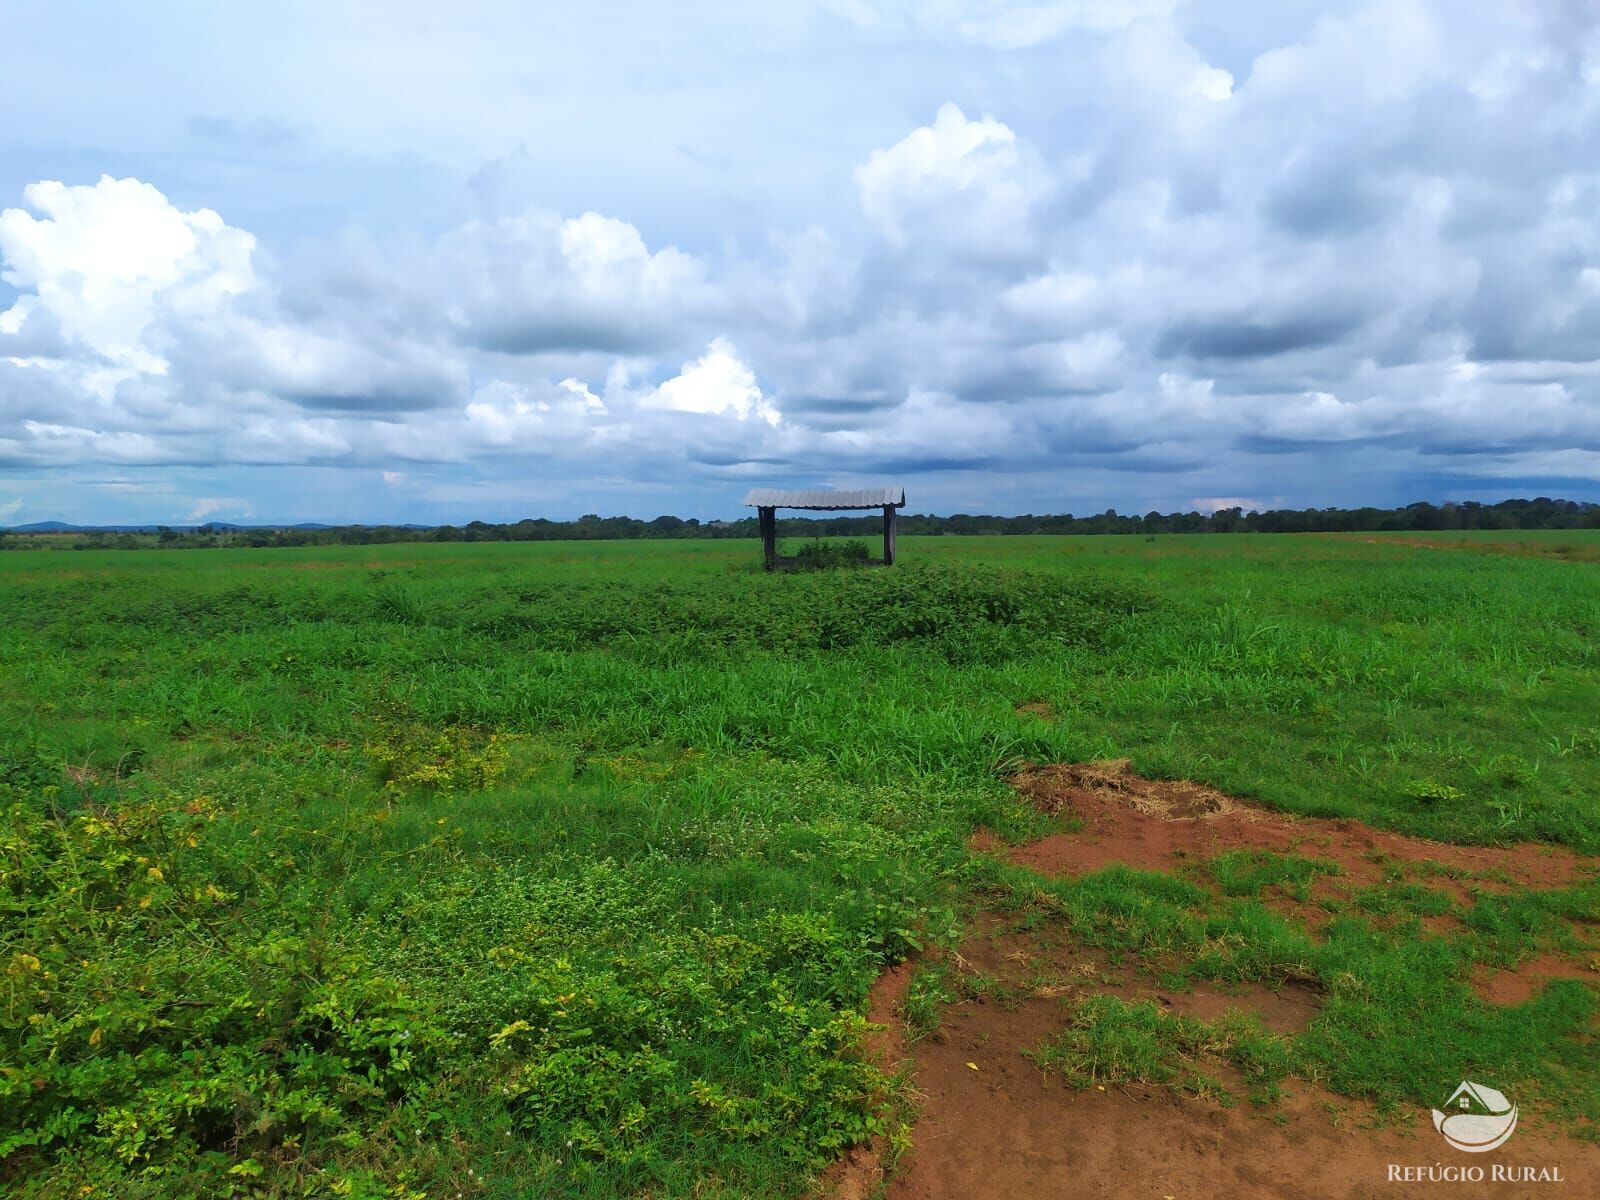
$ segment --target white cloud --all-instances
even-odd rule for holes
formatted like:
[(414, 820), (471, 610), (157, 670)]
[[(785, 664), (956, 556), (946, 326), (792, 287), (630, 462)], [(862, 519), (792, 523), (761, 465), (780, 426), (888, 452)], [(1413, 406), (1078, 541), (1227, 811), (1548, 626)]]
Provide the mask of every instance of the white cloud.
[(274, 287), (258, 278), (252, 260), (256, 239), (209, 209), (183, 211), (147, 182), (104, 177), (94, 185), (33, 184), (23, 194), (36, 216), (19, 208), (0, 212), (0, 262), (6, 282), (24, 291), (0, 318), (0, 415), (14, 418), (4, 448), (20, 460), (52, 463), (75, 457), (130, 463), (326, 460), (350, 452), (350, 438), (325, 421), (307, 420), (301, 410), (392, 414), (446, 403), (466, 393), (466, 365), (411, 332), (401, 338), (346, 328), (319, 328), (284, 310)]
[(434, 407), (466, 394), (467, 374), (464, 364), (453, 355), (420, 342), (367, 344), (345, 336), (336, 336), (294, 324), (243, 320), (230, 327), (228, 338), (206, 344), (206, 357), (216, 377), (241, 390), (266, 392), (312, 410), (402, 412)]
[(914, 227), (933, 227), (948, 236), (960, 232), (965, 238), (1010, 240), (1026, 220), (1028, 207), (1037, 193), (1037, 183), (1023, 160), (1014, 131), (990, 115), (970, 121), (955, 103), (943, 104), (931, 125), (917, 128), (893, 146), (875, 151), (854, 173), (863, 211), (893, 243), (904, 244)]
[(569, 377), (559, 381), (558, 387), (581, 400), (586, 409), (597, 412), (604, 412), (606, 407), (604, 401), (590, 390), (587, 384), (575, 378)]
[(1001, 295), (1001, 303), (1011, 314), (1024, 319), (1070, 322), (1084, 314), (1100, 290), (1100, 281), (1093, 275), (1080, 271), (1066, 270), (1047, 273), (1007, 288)]
[(0, 504), (0, 522), (10, 523), (23, 506), (23, 498), (19, 496)]
[(779, 424), (782, 415), (764, 396), (751, 369), (728, 339), (716, 338), (700, 358), (684, 365), (680, 373), (640, 400), (640, 408), (668, 410), (685, 413), (729, 415), (743, 421), (753, 416), (771, 425)]
[(1063, 2), (1035, 4), (994, 3), (981, 6), (985, 11), (959, 20), (958, 27), (963, 35), (975, 41), (1003, 48), (1018, 49), (1038, 44), (1075, 29), (1107, 32), (1122, 28), (1136, 21), (1167, 16), (1176, 6), (1176, 0), (1067, 0)]
[(582, 287), (597, 294), (612, 291), (628, 294), (639, 293), (647, 298), (662, 299), (698, 282), (702, 272), (693, 258), (671, 246), (651, 254), (638, 230), (626, 221), (589, 212), (561, 222), (559, 233), (560, 250)]
[(1106, 60), (1109, 85), (1125, 112), (1149, 111), (1165, 122), (1176, 122), (1179, 130), (1187, 129), (1195, 119), (1233, 96), (1235, 80), (1229, 71), (1209, 64), (1172, 24), (1141, 22), (1119, 32), (1108, 44)]
[[(473, 445), (540, 455), (575, 453), (580, 447), (596, 445), (610, 437), (614, 427), (607, 419), (605, 403), (578, 380), (568, 378), (555, 385), (544, 381), (520, 383), (498, 378), (478, 386), (464, 411), (466, 425), (464, 440), (468, 448)], [(452, 439), (451, 416), (441, 413), (438, 439)]]
[(585, 351), (626, 352), (650, 348), (670, 339), (677, 325), (716, 305), (718, 296), (707, 284), (705, 268), (696, 258), (670, 245), (652, 253), (636, 226), (591, 212), (567, 220), (537, 209), (513, 217), (468, 223), (446, 234), (428, 266), (443, 283), (463, 338), (486, 349), (510, 353)]
[(163, 357), (144, 343), (147, 330), (163, 312), (205, 320), (230, 299), (254, 287), (251, 259), (256, 239), (229, 226), (211, 209), (182, 212), (154, 187), (138, 180), (103, 176), (95, 185), (69, 186), (49, 180), (24, 188), (23, 202), (41, 216), (14, 207), (0, 212), (0, 255), (7, 267), (0, 276), (17, 288), (31, 290), (0, 318), (0, 332), (18, 333), (24, 323), (48, 314), (66, 335), (109, 361), (156, 373), (166, 369)]

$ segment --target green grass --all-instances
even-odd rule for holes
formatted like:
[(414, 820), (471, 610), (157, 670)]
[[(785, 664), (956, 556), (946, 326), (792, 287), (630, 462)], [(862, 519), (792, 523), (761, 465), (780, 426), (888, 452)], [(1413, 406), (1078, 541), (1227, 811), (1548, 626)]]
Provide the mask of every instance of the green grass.
[[(988, 864), (975, 881), (992, 904), (1013, 911), (1020, 926), (1060, 922), (1082, 943), (1157, 971), (1168, 988), (1197, 982), (1307, 985), (1321, 997), (1322, 1008), (1306, 1030), (1261, 1042), (1230, 1018), (1221, 1026), (1177, 1018), (1108, 996), (1092, 996), (1068, 1006), (1063, 1033), (1037, 1048), (1037, 1061), (1082, 1087), (1085, 1080), (1170, 1083), (1218, 1095), (1227, 1093), (1203, 1068), (1221, 1060), (1241, 1071), (1254, 1096), (1269, 1095), (1290, 1072), (1402, 1116), (1472, 1071), (1501, 1080), (1527, 1103), (1564, 1121), (1575, 1134), (1600, 1134), (1600, 1083), (1593, 1058), (1592, 1027), (1600, 1008), (1600, 991), (1574, 980), (1554, 980), (1526, 1005), (1507, 1009), (1487, 1003), (1471, 991), (1470, 976), (1477, 965), (1512, 966), (1540, 951), (1573, 945), (1570, 922), (1600, 923), (1600, 879), (1566, 889), (1480, 896), (1459, 935), (1437, 936), (1352, 914), (1336, 916), (1321, 939), (1254, 898), (1219, 902), (1168, 874), (1113, 868), (1069, 881), (1041, 881), (1029, 871)], [(1273, 1068), (1255, 1075), (1240, 1053)]]
[(1127, 1001), (1111, 995), (1093, 995), (1073, 1005), (1063, 1030), (1025, 1053), (1043, 1070), (1060, 1073), (1075, 1087), (1128, 1083), (1169, 1084), (1191, 1094), (1204, 1095), (1226, 1103), (1233, 1099), (1232, 1093), (1205, 1068), (1224, 1063), (1237, 1070), (1250, 1087), (1253, 1098), (1264, 1103), (1275, 1097), (1278, 1086), (1293, 1066), (1289, 1039), (1268, 1032), (1252, 1015), (1237, 1009), (1209, 1022), (1171, 1014), (1150, 1000)]
[(1233, 850), (1216, 856), (1206, 864), (1207, 871), (1225, 896), (1257, 896), (1268, 887), (1277, 887), (1301, 901), (1309, 900), (1310, 883), (1319, 876), (1341, 874), (1338, 864), (1326, 860), (1260, 850)]
[[(13, 554), (0, 562), (0, 1185), (18, 1194), (463, 1196), (794, 1195), (843, 1146), (885, 1126), (894, 1089), (862, 1056), (864, 998), (875, 973), (931, 941), (954, 942), (963, 905), (1004, 902), (1199, 979), (1312, 981), (1327, 997), (1318, 1021), (1283, 1047), (1229, 1034), (1262, 1062), (1262, 1087), (1290, 1069), (1395, 1106), (1433, 1101), (1441, 1079), (1543, 1080), (1529, 1096), (1577, 1124), (1600, 1116), (1600, 1072), (1582, 1038), (1596, 994), (1564, 980), (1519, 1009), (1491, 1010), (1465, 990), (1474, 962), (1511, 963), (1600, 920), (1593, 886), (1478, 898), (1451, 939), (1385, 919), (1433, 902), (1395, 889), (1358, 898), (1319, 941), (1262, 904), (1273, 889), (1303, 890), (1323, 864), (1289, 855), (1211, 864), (1222, 898), (1174, 875), (1111, 871), (1068, 885), (995, 873), (964, 847), (977, 826), (1019, 839), (1047, 828), (1002, 782), (1015, 762), (1129, 757), (1146, 774), (1197, 779), (1264, 804), (1457, 841), (1545, 840), (1600, 851), (1600, 567), (1547, 552), (1460, 554), (1348, 537), (904, 538), (896, 569), (763, 575), (753, 542), (623, 542)], [(1106, 1009), (1078, 1032), (1091, 1042), (1130, 1022), (1128, 1062), (1173, 1061), (1200, 1033)], [(929, 1032), (953, 990), (931, 975), (906, 1000), (913, 1027)]]

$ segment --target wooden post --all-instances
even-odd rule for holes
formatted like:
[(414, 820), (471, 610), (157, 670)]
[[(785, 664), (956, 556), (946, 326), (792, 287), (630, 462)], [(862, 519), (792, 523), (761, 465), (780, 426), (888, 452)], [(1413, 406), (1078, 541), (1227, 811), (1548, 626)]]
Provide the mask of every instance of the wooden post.
[(894, 565), (896, 551), (896, 526), (897, 510), (895, 505), (885, 505), (883, 511), (884, 565)]
[(775, 569), (777, 561), (775, 507), (759, 506), (758, 511), (760, 533), (763, 544), (764, 569), (769, 572)]

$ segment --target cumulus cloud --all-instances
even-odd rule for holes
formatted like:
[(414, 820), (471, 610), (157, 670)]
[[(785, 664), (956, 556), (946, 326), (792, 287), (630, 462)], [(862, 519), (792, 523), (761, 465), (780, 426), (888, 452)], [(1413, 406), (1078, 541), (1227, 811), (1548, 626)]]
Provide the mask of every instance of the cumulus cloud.
[(1038, 192), (1039, 182), (1019, 148), (1017, 136), (1008, 126), (990, 116), (970, 121), (955, 103), (942, 104), (932, 124), (915, 129), (891, 147), (875, 150), (854, 175), (864, 212), (895, 245), (904, 245), (917, 230), (933, 231), (937, 237), (977, 246), (1012, 245), (1025, 228), (1029, 208)]
[(575, 450), (579, 445), (595, 441), (604, 428), (594, 421), (594, 415), (605, 411), (605, 405), (582, 384), (570, 378), (557, 385), (527, 385), (497, 379), (479, 386), (465, 410), (469, 438), (490, 446), (536, 454)]
[(48, 464), (85, 459), (126, 463), (282, 462), (344, 456), (352, 443), (346, 432), (304, 417), (301, 410), (365, 413), (385, 419), (438, 405), (464, 393), (467, 368), (412, 329), (404, 339), (378, 339), (338, 327), (320, 328), (285, 311), (273, 285), (258, 276), (253, 259), (257, 240), (208, 209), (184, 211), (148, 182), (104, 176), (95, 185), (31, 184), (23, 193), (28, 208), (0, 212), (0, 277), (21, 293), (0, 318), (0, 413), (16, 422), (0, 442), (0, 456)]
[(514, 354), (585, 351), (626, 353), (659, 348), (686, 320), (715, 303), (702, 266), (694, 257), (670, 246), (651, 252), (637, 228), (623, 220), (590, 212), (571, 218), (536, 210), (513, 217), (469, 223), (446, 236), (431, 266), (450, 294), (461, 339), (482, 349)]
[(156, 373), (166, 370), (165, 358), (145, 343), (146, 332), (162, 313), (203, 321), (255, 284), (251, 261), (256, 239), (226, 225), (215, 211), (182, 212), (154, 187), (138, 180), (103, 177), (95, 185), (69, 186), (51, 180), (32, 184), (23, 191), (24, 208), (9, 208), (0, 213), (0, 278), (26, 292), (0, 318), (0, 332), (15, 335), (35, 319), (50, 319), (68, 339), (105, 360)]
[(679, 374), (667, 380), (640, 400), (641, 407), (688, 413), (728, 415), (741, 421), (754, 417), (776, 426), (782, 416), (762, 394), (753, 372), (726, 338), (717, 338), (699, 359), (685, 364)]
[[(380, 493), (463, 497), (475, 472), (581, 491), (598, 467), (633, 486), (731, 496), (746, 481), (912, 474), (964, 499), (987, 494), (1028, 509), (1209, 503), (1404, 500), (1482, 481), (1595, 479), (1600, 439), (1600, 171), (1600, 37), (1574, 6), (1459, 7), (1421, 0), (1259, 8), (1224, 4), (1197, 11), (1157, 0), (847, 2), (792, 35), (831, 38), (847, 66), (801, 84), (778, 71), (700, 71), (694, 119), (680, 128), (618, 82), (638, 119), (680, 150), (681, 175), (642, 172), (635, 158), (598, 153), (587, 178), (559, 171), (525, 149), (515, 190), (479, 171), (477, 215), (415, 229), (346, 228), (330, 238), (271, 236), (232, 208), (173, 204), (158, 177), (33, 185), (1, 217), (0, 410), (0, 469), (66, 470), (76, 464), (348, 466), (429, 483)], [(716, 199), (698, 210), (666, 193), (694, 175)], [(847, 124), (815, 119), (832, 90), (840, 107), (873, 105)], [(586, 196), (598, 179), (628, 199), (614, 208)], [(244, 495), (233, 481), (184, 493)]]

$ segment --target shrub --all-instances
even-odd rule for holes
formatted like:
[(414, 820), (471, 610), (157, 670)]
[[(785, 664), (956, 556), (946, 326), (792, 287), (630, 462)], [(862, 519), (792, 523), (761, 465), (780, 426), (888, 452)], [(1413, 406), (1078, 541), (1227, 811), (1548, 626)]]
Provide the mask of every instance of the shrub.
[[(181, 1162), (186, 1173), (291, 1147), (298, 1153), (371, 1124), (426, 1087), (444, 1040), (402, 982), (308, 922), (273, 920), (241, 869), (209, 842), (220, 807), (211, 798), (167, 795), (65, 814), (54, 804), (53, 787), (27, 798), (0, 784), (0, 903), (6, 916), (0, 947), (0, 1180), (27, 1176), (40, 1160), (65, 1156), (158, 1178)], [(230, 1194), (222, 1180), (192, 1181), (196, 1193)]]
[(381, 720), (363, 748), (388, 791), (401, 791), (416, 787), (442, 791), (483, 790), (504, 774), (508, 759), (506, 743), (499, 734), (457, 724), (440, 729), (430, 729), (408, 722)]
[(814, 570), (863, 565), (870, 561), (871, 555), (866, 543), (858, 539), (841, 542), (825, 542), (819, 538), (801, 546), (796, 555), (797, 564), (804, 569)]

